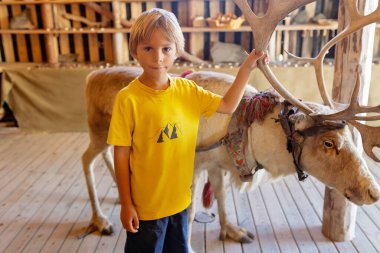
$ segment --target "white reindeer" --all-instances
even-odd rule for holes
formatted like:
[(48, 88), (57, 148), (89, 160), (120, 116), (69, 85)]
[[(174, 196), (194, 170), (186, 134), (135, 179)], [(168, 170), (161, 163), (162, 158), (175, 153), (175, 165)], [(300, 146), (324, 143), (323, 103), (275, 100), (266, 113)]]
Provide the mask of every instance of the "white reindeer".
[[(275, 104), (272, 112), (268, 113), (261, 122), (256, 120), (246, 128), (247, 139), (243, 146), (246, 161), (251, 168), (258, 166), (265, 168), (255, 173), (251, 184), (253, 188), (264, 182), (288, 175), (297, 171), (302, 178), (302, 170), (312, 175), (328, 186), (336, 189), (349, 200), (358, 205), (375, 203), (380, 197), (380, 188), (375, 181), (361, 155), (353, 143), (352, 135), (345, 121), (355, 126), (362, 134), (364, 149), (371, 158), (380, 162), (372, 152), (374, 146), (380, 147), (380, 129), (359, 124), (356, 120), (377, 120), (380, 116), (356, 116), (357, 113), (368, 112), (380, 112), (380, 107), (362, 107), (356, 104), (358, 92), (359, 80), (352, 96), (350, 106), (341, 112), (316, 103), (303, 103), (291, 95), (276, 79), (267, 65), (259, 63), (259, 67), (276, 90), (295, 107), (280, 103)], [(132, 67), (116, 67), (94, 71), (88, 76), (86, 93), (90, 143), (82, 158), (84, 171), (93, 212), (92, 223), (93, 228), (105, 234), (112, 234), (112, 225), (101, 211), (95, 188), (93, 169), (93, 161), (101, 152), (110, 172), (114, 176), (111, 152), (106, 141), (114, 99), (118, 91), (124, 87), (141, 73), (141, 69)], [(245, 230), (231, 224), (227, 219), (224, 201), (223, 171), (229, 171), (234, 182), (238, 185), (242, 184), (239, 178), (240, 174), (229, 154), (226, 145), (215, 145), (228, 134), (233, 115), (217, 114), (210, 119), (201, 119), (196, 147), (208, 150), (196, 153), (193, 186), (194, 193), (202, 169), (207, 169), (218, 203), (218, 210), (221, 229), (220, 236), (221, 240), (227, 237), (242, 242), (250, 242), (254, 236)], [(258, 19), (244, 0), (235, 0), (253, 29), (254, 37), (262, 40), (255, 40), (255, 48), (262, 50), (266, 49), (270, 37), (278, 22), (293, 10), (313, 0), (302, 0), (289, 1), (285, 4), (279, 0), (269, 0), (269, 8), (266, 14)], [(206, 89), (222, 95), (226, 92), (234, 77), (220, 73), (208, 72), (196, 72), (187, 77)], [(356, 21), (351, 22), (353, 28), (349, 27), (339, 34), (322, 49), (315, 62), (322, 63), (325, 52), (336, 42), (362, 26), (380, 19), (380, 10), (378, 7), (376, 19), (371, 16), (356, 16)], [(322, 75), (318, 83), (325, 103), (333, 108), (333, 103), (325, 91)], [(191, 223), (194, 218), (195, 208), (192, 203), (189, 209), (189, 238), (191, 235)], [(247, 87), (245, 95), (250, 97), (256, 91), (251, 87)], [(348, 4), (352, 13), (358, 13), (351, 0)], [(293, 147), (292, 153), (287, 150), (289, 144)], [(273, 5), (278, 7), (275, 12)]]

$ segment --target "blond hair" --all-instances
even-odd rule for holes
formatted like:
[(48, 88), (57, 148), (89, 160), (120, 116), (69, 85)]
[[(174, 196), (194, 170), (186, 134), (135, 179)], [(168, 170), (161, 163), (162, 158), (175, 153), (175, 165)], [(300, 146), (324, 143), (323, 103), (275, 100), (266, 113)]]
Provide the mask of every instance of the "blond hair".
[(176, 49), (177, 55), (184, 50), (184, 46), (185, 40), (177, 19), (174, 14), (168, 11), (161, 9), (157, 8), (153, 8), (142, 13), (136, 20), (131, 29), (129, 45), (129, 49), (133, 57), (136, 58), (137, 48), (138, 44), (142, 41), (150, 37), (152, 33), (155, 29), (161, 29), (164, 34), (168, 40), (172, 42), (176, 45)]

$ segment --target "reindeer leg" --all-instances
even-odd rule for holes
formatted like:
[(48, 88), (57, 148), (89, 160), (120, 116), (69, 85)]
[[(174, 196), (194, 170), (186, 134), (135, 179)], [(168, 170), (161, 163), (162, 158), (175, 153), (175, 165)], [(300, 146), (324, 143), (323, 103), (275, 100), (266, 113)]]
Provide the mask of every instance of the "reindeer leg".
[(191, 245), (192, 225), (195, 217), (196, 209), (196, 203), (195, 199), (197, 195), (198, 191), (198, 185), (201, 173), (202, 170), (200, 169), (196, 166), (194, 171), (193, 180), (191, 188), (192, 194), (192, 198), (191, 203), (188, 208), (188, 236), (187, 241), (189, 253), (194, 253), (194, 252), (191, 246)]
[(108, 219), (102, 212), (99, 202), (96, 189), (94, 171), (94, 161), (98, 154), (99, 154), (103, 151), (105, 147), (96, 147), (90, 142), (89, 146), (82, 156), (83, 171), (85, 175), (88, 192), (93, 213), (91, 226), (93, 226), (99, 231), (103, 234), (108, 235), (113, 233), (112, 223)]
[(212, 185), (218, 205), (218, 211), (220, 224), (221, 228), (220, 235), (220, 240), (225, 240), (227, 237), (233, 240), (238, 241), (242, 243), (250, 243), (254, 239), (254, 235), (250, 232), (243, 228), (241, 228), (232, 224), (228, 221), (226, 212), (225, 207), (225, 198), (224, 175), (224, 170), (219, 167), (215, 167), (215, 169), (209, 169), (208, 171), (209, 175), (209, 179)]
[(114, 180), (115, 184), (116, 182), (116, 178), (114, 168), (114, 164), (112, 155), (111, 151), (111, 147), (110, 146), (106, 148), (102, 153), (103, 158), (105, 162), (106, 166)]

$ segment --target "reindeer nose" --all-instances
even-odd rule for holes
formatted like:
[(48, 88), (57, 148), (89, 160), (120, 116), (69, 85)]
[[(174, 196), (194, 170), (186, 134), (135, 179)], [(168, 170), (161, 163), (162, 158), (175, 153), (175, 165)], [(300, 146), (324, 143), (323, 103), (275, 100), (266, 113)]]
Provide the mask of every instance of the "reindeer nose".
[(368, 194), (370, 198), (373, 202), (373, 203), (378, 201), (380, 197), (380, 193), (379, 189), (374, 187), (370, 187), (368, 190)]

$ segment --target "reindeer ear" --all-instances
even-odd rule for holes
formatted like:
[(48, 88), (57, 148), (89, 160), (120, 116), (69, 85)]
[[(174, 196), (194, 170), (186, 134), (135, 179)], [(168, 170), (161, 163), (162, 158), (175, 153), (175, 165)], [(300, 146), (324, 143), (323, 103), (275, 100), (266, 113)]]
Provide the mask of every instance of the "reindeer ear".
[(309, 127), (312, 122), (311, 123), (311, 119), (309, 116), (302, 112), (298, 112), (289, 116), (289, 120), (294, 124), (295, 128), (295, 130), (299, 130), (300, 131), (305, 129)]
[(305, 114), (301, 112), (298, 112), (289, 116), (289, 120), (294, 124), (296, 124), (300, 122), (305, 119), (306, 115)]

